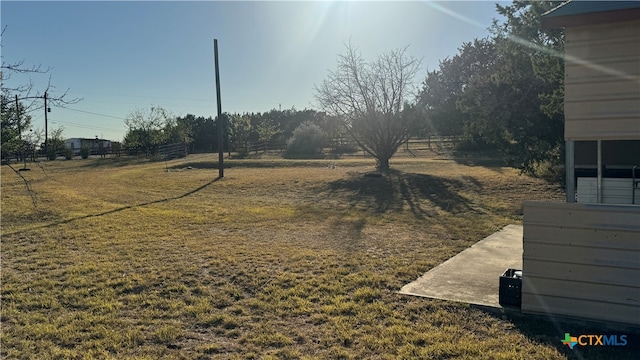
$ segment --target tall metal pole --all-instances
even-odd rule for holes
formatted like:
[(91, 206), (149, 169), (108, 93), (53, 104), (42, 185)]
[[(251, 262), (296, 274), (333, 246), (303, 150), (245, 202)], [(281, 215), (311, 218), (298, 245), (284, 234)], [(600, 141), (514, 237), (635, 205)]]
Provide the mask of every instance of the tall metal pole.
[(217, 39), (214, 39), (214, 49), (215, 71), (216, 84), (217, 104), (217, 110), (218, 122), (217, 126), (218, 138), (218, 145), (219, 161), (218, 165), (219, 171), (219, 179), (224, 177), (223, 157), (224, 147), (223, 140), (224, 126), (223, 122), (221, 102), (220, 85), (219, 69), (218, 52), (218, 46)]

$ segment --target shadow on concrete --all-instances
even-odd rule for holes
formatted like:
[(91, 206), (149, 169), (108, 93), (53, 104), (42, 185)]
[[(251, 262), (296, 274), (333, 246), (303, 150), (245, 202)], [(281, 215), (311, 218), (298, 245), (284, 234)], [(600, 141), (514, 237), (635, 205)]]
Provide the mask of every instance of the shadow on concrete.
[(365, 208), (381, 213), (389, 211), (402, 211), (406, 206), (418, 218), (432, 217), (437, 215), (436, 208), (453, 214), (471, 212), (476, 212), (469, 200), (459, 194), (463, 188), (477, 190), (481, 189), (481, 184), (472, 178), (459, 180), (423, 174), (407, 173), (392, 169), (376, 176), (372, 174), (350, 173), (348, 178), (339, 180), (329, 183), (329, 195), (331, 196), (338, 192), (348, 192), (346, 196), (352, 207)]

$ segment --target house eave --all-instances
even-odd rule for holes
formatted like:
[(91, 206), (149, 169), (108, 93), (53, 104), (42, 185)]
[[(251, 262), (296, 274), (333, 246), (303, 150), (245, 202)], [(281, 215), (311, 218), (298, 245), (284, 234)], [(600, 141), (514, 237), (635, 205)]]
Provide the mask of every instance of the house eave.
[(631, 21), (640, 19), (640, 2), (634, 1), (595, 1), (591, 2), (581, 1), (568, 1), (542, 15), (542, 27), (545, 29), (551, 29), (573, 27), (596, 24), (627, 21)]

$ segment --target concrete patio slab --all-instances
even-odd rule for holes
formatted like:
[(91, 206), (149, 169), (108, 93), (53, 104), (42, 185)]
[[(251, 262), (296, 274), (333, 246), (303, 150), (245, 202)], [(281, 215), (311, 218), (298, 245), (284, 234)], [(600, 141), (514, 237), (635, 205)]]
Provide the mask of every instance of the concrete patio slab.
[(429, 271), (415, 281), (404, 286), (399, 293), (403, 294), (463, 302), (484, 306), (502, 308), (499, 304), (499, 277), (508, 268), (522, 269), (523, 239), (523, 225), (508, 225), (501, 230), (478, 242), (447, 261)]

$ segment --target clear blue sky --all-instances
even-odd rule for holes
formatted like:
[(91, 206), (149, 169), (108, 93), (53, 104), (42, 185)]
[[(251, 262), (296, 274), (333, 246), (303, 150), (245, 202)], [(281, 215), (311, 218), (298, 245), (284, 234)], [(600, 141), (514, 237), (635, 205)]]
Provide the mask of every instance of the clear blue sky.
[[(216, 115), (213, 39), (218, 38), (223, 112), (263, 112), (275, 108), (314, 108), (313, 87), (325, 78), (328, 70), (335, 68), (337, 55), (344, 52), (345, 43), (349, 42), (358, 47), (365, 59), (373, 59), (380, 53), (408, 45), (410, 54), (423, 60), (416, 86), (421, 83), (427, 71), (437, 68), (439, 61), (455, 54), (462, 43), (487, 36), (493, 18), (498, 18), (494, 1), (476, 1), (348, 2), (344, 1), (292, 2), (267, 1), (249, 2), (222, 2), (216, 1), (182, 2), (145, 1), (139, 2), (93, 1), (57, 2), (1, 1), (1, 26), (6, 28), (2, 41), (2, 56), (5, 63), (24, 60), (26, 64), (53, 68), (48, 75), (13, 75), (8, 84), (32, 80), (38, 90), (43, 91), (50, 77), (55, 88), (51, 92), (57, 96), (69, 88), (68, 97), (84, 99), (68, 109), (54, 107), (49, 115), (50, 129), (63, 126), (65, 137), (99, 137), (120, 141), (127, 131), (123, 120), (132, 110), (160, 106), (181, 117), (189, 113), (207, 117)], [(34, 128), (44, 128), (44, 116), (41, 111), (32, 115)]]

